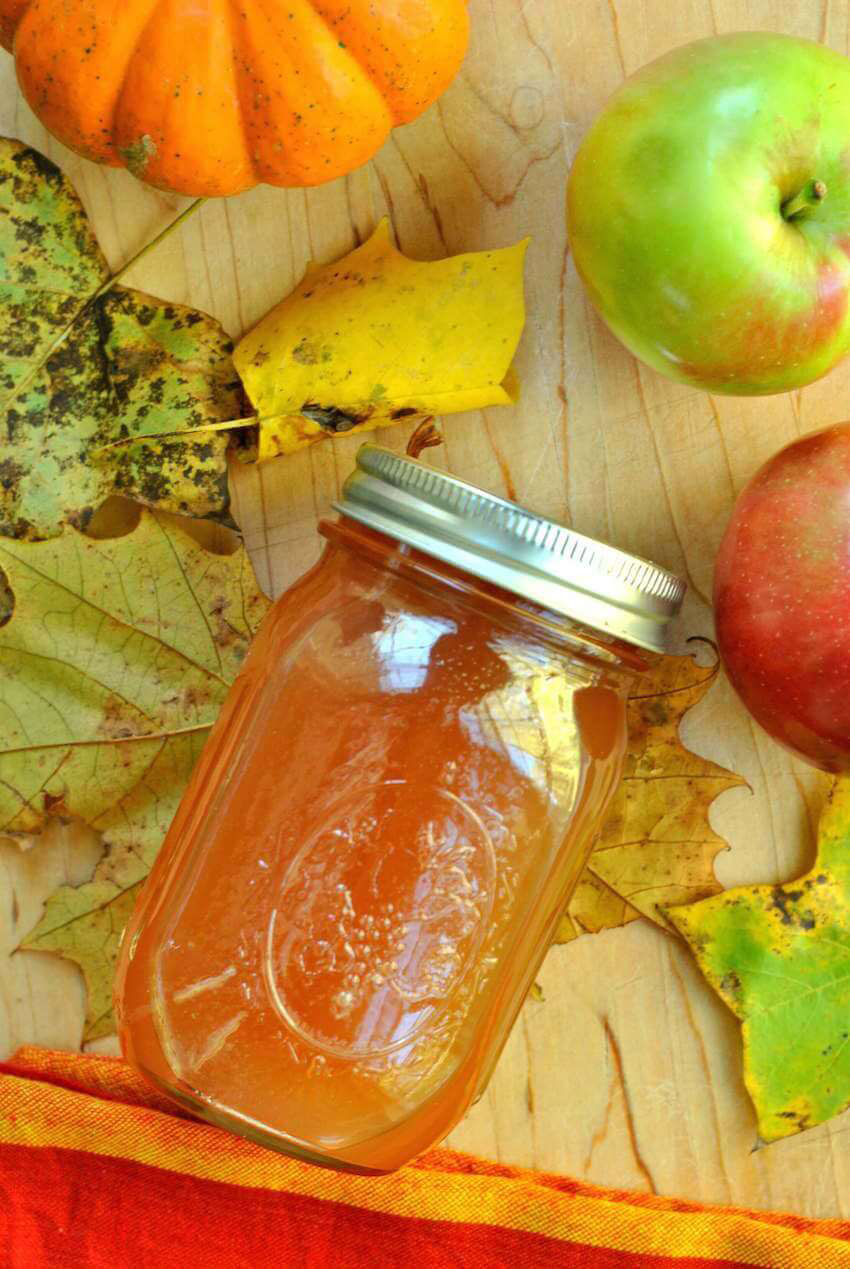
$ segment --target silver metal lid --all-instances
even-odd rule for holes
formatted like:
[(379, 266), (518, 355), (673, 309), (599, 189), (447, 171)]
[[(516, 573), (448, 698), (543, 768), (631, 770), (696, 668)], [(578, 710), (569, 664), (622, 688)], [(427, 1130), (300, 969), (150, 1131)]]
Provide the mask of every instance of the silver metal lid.
[(682, 605), (686, 584), (671, 573), (651, 563), (585, 536), (420, 462), (373, 445), (363, 445), (358, 452), (356, 470), (347, 478), (336, 511), (454, 566), (585, 625), (650, 650), (665, 651), (667, 627)]

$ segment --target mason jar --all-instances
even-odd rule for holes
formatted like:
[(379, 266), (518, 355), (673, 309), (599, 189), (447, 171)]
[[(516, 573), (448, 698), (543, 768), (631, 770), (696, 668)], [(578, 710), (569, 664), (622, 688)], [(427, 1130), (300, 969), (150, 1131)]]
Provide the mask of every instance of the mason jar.
[(674, 575), (411, 459), (365, 445), (332, 520), (319, 526), (327, 544), (320, 561), (277, 602), (267, 618), (221, 713), (125, 934), (116, 989), (121, 1041), (127, 1059), (165, 1093), (203, 1118), (278, 1150), (316, 1163), (368, 1172), (393, 1170), (445, 1136), (483, 1090), (583, 868), (621, 772), (626, 740), (626, 699), (636, 680), (664, 647), (666, 627), (680, 606), (685, 587)]

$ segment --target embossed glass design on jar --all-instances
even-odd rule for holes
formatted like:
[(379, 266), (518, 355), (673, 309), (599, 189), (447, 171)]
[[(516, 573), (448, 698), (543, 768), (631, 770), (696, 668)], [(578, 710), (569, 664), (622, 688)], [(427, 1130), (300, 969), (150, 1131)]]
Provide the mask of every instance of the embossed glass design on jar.
[(162, 1090), (203, 1117), (281, 1151), (331, 1166), (375, 1172), (394, 1169), (446, 1135), (484, 1088), (582, 869), (622, 768), (628, 690), (663, 644), (666, 626), (682, 601), (683, 585), (670, 574), (387, 450), (366, 446), (343, 493), (339, 520), (321, 525), (328, 544), (320, 562), (279, 600), (264, 624), (210, 739), (125, 935), (116, 990), (122, 1045), (127, 1058)]

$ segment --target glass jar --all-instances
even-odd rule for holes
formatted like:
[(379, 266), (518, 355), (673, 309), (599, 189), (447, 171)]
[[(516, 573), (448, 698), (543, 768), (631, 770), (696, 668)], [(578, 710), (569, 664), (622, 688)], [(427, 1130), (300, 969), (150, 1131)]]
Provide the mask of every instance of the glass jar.
[(391, 1171), (445, 1136), (483, 1090), (584, 865), (620, 773), (626, 738), (625, 700), (635, 679), (663, 646), (665, 627), (681, 603), (684, 586), (670, 574), (387, 450), (365, 446), (345, 487), (338, 521), (320, 526), (328, 544), (319, 563), (276, 603), (257, 638), (210, 738), (124, 937), (116, 1000), (124, 1054), (156, 1086), (206, 1119), (304, 1160), (363, 1171)]

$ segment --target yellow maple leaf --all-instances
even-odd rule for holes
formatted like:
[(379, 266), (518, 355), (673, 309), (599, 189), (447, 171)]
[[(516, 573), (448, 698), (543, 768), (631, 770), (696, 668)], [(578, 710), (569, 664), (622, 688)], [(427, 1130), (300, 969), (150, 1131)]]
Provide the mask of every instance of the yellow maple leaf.
[(100, 834), (105, 852), (90, 883), (57, 889), (25, 947), (62, 954), (81, 965), (88, 989), (87, 1040), (112, 1032), (112, 976), (122, 929), (181, 798), (199, 753), (269, 604), (259, 589), (244, 546), (227, 555), (209, 550), (182, 521), (143, 511), (134, 529), (118, 537), (95, 539), (68, 528), (62, 536), (36, 544), (0, 538), (0, 567), (8, 579), (13, 611), (0, 636), (0, 833), (39, 833), (54, 814), (86, 824)]
[(628, 702), (629, 742), (623, 776), (588, 863), (557, 932), (556, 941), (564, 943), (581, 934), (617, 927), (643, 916), (669, 929), (664, 908), (716, 895), (721, 889), (714, 874), (714, 858), (728, 844), (711, 828), (708, 817), (711, 804), (724, 790), (745, 785), (744, 779), (687, 749), (679, 739), (679, 726), (684, 715), (702, 699), (717, 676), (718, 665), (700, 666), (691, 656), (667, 656), (642, 678)]
[(460, 255), (433, 262), (410, 261), (395, 248), (384, 219), (367, 242), (336, 263), (310, 268), (295, 291), (272, 310), (238, 344), (233, 358), (260, 423), (259, 460), (295, 451), (329, 434), (369, 430), (410, 418), (512, 404), (518, 388), (510, 367), (524, 326), (523, 265), (528, 239), (504, 249)]

